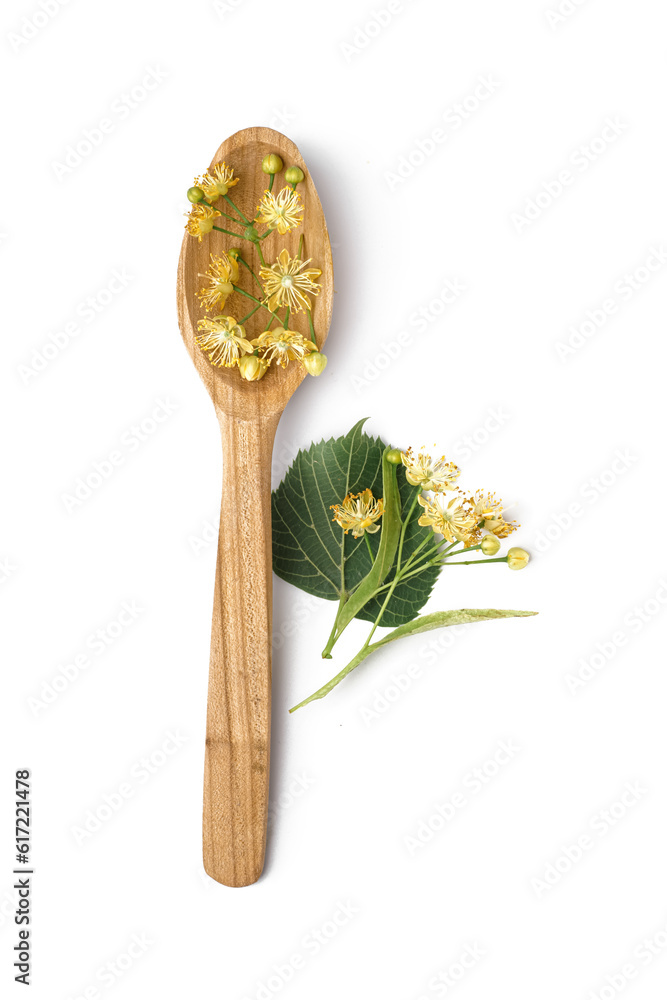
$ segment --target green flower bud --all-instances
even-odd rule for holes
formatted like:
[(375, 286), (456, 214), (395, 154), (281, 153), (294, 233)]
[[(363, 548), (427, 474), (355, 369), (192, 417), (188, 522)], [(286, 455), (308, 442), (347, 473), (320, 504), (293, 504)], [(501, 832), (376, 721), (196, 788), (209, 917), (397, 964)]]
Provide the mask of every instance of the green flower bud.
[(281, 158), (278, 154), (272, 153), (265, 156), (262, 162), (262, 169), (266, 174), (270, 174), (272, 175), (280, 172), (283, 168), (283, 162)]
[(234, 247), (226, 251), (227, 255), (238, 261), (239, 255), (240, 257), (241, 252), (239, 248)]
[(259, 234), (258, 233), (254, 226), (250, 225), (245, 229), (244, 234), (244, 238), (253, 242), (257, 242), (259, 238)]
[(285, 172), (285, 179), (288, 184), (297, 184), (302, 181), (303, 181), (305, 176), (303, 171), (298, 166), (290, 166)]
[(204, 197), (204, 192), (201, 188), (197, 186), (193, 186), (188, 189), (187, 193), (187, 197), (190, 202), (194, 204), (198, 203), (202, 201)]
[(487, 534), (482, 539), (480, 544), (482, 552), (487, 556), (494, 556), (499, 551), (501, 543), (495, 535), (491, 534)]
[(509, 568), (513, 570), (519, 570), (525, 568), (530, 559), (529, 553), (520, 547), (513, 547), (508, 550), (507, 561)]
[(386, 453), (385, 457), (388, 462), (392, 464), (397, 465), (401, 464), (402, 459), (400, 450), (395, 448), (390, 450)]
[(302, 359), (302, 363), (310, 375), (319, 376), (324, 370), (328, 360), (326, 356), (318, 351), (314, 351), (307, 355)]

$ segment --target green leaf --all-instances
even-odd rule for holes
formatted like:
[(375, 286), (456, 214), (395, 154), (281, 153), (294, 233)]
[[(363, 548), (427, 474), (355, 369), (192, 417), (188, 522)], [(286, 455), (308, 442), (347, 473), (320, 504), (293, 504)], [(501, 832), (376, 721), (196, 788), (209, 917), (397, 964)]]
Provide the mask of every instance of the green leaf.
[[(299, 451), (280, 486), (272, 494), (273, 567), (277, 575), (308, 593), (331, 600), (339, 600), (342, 584), (347, 591), (360, 582), (370, 569), (371, 562), (364, 540), (346, 536), (332, 518), (331, 506), (339, 502), (349, 493), (359, 493), (368, 486), (378, 498), (381, 494), (381, 461), (384, 444), (361, 432), (366, 418), (357, 423), (345, 437), (312, 444), (309, 449)], [(344, 556), (344, 575), (340, 565)]]
[[(371, 569), (372, 563), (364, 538), (356, 539), (347, 534), (332, 520), (331, 505), (341, 502), (346, 495), (370, 488), (376, 498), (383, 496), (382, 456), (386, 446), (382, 440), (363, 433), (364, 420), (360, 420), (344, 437), (312, 444), (307, 450), (300, 451), (272, 497), (273, 567), (276, 575), (310, 594), (330, 600), (339, 600), (343, 588), (347, 594), (365, 578)], [(438, 574), (437, 566), (397, 585), (383, 616), (382, 624), (391, 627), (410, 621), (427, 601)], [(418, 525), (416, 511), (406, 532), (402, 558), (407, 560), (425, 534)], [(403, 513), (411, 506), (415, 491), (399, 469), (398, 486)], [(357, 611), (355, 616), (372, 622), (377, 617), (381, 604), (375, 599)], [(380, 532), (368, 536), (374, 559), (377, 554), (381, 536)], [(394, 574), (393, 568), (386, 578), (389, 582)]]

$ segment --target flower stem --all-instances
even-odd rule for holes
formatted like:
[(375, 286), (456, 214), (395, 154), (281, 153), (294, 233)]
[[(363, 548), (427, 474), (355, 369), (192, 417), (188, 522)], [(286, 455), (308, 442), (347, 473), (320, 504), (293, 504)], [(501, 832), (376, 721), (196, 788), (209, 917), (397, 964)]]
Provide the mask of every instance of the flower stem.
[(247, 225), (251, 225), (250, 221), (239, 208), (235, 205), (230, 197), (226, 194), (223, 196), (225, 201), (229, 204), (245, 223)]
[[(428, 564), (411, 569), (412, 555), (404, 566), (401, 572), (397, 572), (393, 580), (377, 588), (368, 600), (375, 598), (384, 591), (390, 590), (370, 634), (367, 639), (368, 643), (379, 622), (388, 601), (398, 583), (415, 575), (427, 568)], [(323, 658), (330, 658), (330, 652), (343, 631), (338, 629), (338, 620), (340, 612), (345, 601), (341, 600), (329, 640), (322, 654)], [(365, 536), (372, 564), (375, 560), (368, 538)], [(429, 550), (422, 558), (432, 558), (434, 553)], [(353, 587), (350, 593), (355, 592)], [(350, 596), (346, 594), (345, 599)]]
[(477, 550), (481, 549), (481, 544), (476, 545), (467, 548), (463, 547), (463, 548), (452, 551), (447, 550), (446, 558), (464, 553), (468, 553)]
[[(439, 562), (427, 562), (422, 565), (417, 566), (407, 571), (405, 567), (400, 576), (400, 582), (408, 579), (435, 565), (443, 565)], [(375, 595), (376, 596), (383, 591), (391, 587), (393, 581), (379, 587)], [(432, 558), (432, 554), (428, 553), (428, 558)]]
[[(362, 651), (367, 648), (374, 633), (379, 625), (384, 612), (389, 601), (398, 583), (403, 579), (405, 574), (400, 574), (400, 559), (405, 530), (408, 521), (416, 502), (416, 498), (403, 524), (399, 543), (397, 569), (394, 578), (389, 584), (388, 591), (380, 610), (362, 648)], [(409, 560), (406, 564), (406, 569), (410, 565)], [(377, 596), (377, 589), (373, 596)]]
[(397, 570), (394, 580), (380, 586), (374, 594), (376, 596), (391, 587), (422, 572), (426, 569), (436, 565), (444, 565), (439, 560), (435, 561), (435, 556), (439, 555), (437, 546), (427, 550), (416, 558), (417, 554), (425, 542), (422, 542), (418, 549), (408, 558), (401, 570)]
[(217, 212), (226, 218), (238, 225), (242, 225), (242, 221), (217, 208), (204, 198), (202, 202), (212, 208)]
[(241, 319), (238, 322), (239, 325), (243, 324), (246, 320), (250, 318), (260, 307), (260, 305), (257, 305), (248, 313)]
[(309, 308), (307, 311), (311, 334), (311, 340), (317, 347), (317, 343), (314, 328), (311, 311)]
[(398, 571), (390, 585), (386, 596), (379, 612), (363, 646), (361, 650), (368, 648), (370, 641), (380, 622), (387, 605), (397, 585), (400, 582), (401, 578)]
[(493, 563), (507, 563), (507, 556), (495, 558), (470, 560), (464, 561), (459, 561), (451, 563), (446, 561), (441, 564), (444, 566), (467, 565), (475, 565)]
[(246, 239), (242, 235), (233, 232), (218, 226), (214, 225), (211, 227), (215, 230), (220, 231), (228, 235), (232, 236), (236, 239)]
[(276, 313), (271, 310), (262, 302), (254, 296), (243, 289), (235, 285), (236, 290), (241, 294), (250, 299), (266, 310), (270, 313), (272, 317), (282, 324), (282, 320), (280, 318)]
[[(457, 544), (459, 544), (456, 540), (450, 544), (446, 545), (448, 546), (442, 550), (442, 555), (445, 556), (453, 549), (454, 549)], [(438, 543), (441, 546), (446, 541), (443, 537), (442, 542)]]
[(372, 550), (368, 536), (366, 532), (364, 532), (364, 537), (369, 554), (371, 561), (371, 566), (373, 563), (375, 558)]
[[(417, 556), (430, 539), (427, 535), (408, 558), (402, 568), (404, 571), (411, 567), (417, 561)], [(421, 558), (424, 558), (428, 555), (435, 554), (437, 547), (432, 550), (428, 549)]]
[(252, 268), (250, 266), (240, 255), (238, 259), (241, 264), (248, 270), (259, 287), (263, 292), (263, 287), (259, 279)]
[(331, 651), (338, 637), (338, 623), (340, 612), (347, 600), (348, 595), (342, 587), (340, 595), (339, 603), (336, 616), (326, 645), (321, 654), (322, 658), (331, 659)]
[(417, 503), (418, 498), (421, 493), (421, 488), (416, 490), (416, 492), (411, 505), (402, 526), (397, 555), (397, 574), (401, 567), (402, 553), (406, 530)]

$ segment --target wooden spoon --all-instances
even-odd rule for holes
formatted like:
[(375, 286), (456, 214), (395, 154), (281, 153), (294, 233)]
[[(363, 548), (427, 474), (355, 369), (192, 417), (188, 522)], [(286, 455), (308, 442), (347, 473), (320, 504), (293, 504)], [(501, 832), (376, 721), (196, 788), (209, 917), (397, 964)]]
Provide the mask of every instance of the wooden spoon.
[[(265, 854), (269, 777), (272, 617), (271, 506), (271, 456), (277, 424), (288, 401), (307, 373), (295, 360), (284, 370), (273, 364), (260, 382), (246, 382), (236, 368), (214, 367), (195, 341), (198, 320), (206, 315), (196, 295), (210, 262), (209, 255), (236, 246), (257, 274), (261, 263), (253, 243), (214, 231), (199, 240), (186, 232), (180, 256), (177, 284), (179, 325), (187, 350), (212, 399), (221, 430), (223, 453), (223, 482), (213, 614), (208, 698), (203, 817), (203, 867), (212, 878), (234, 888), (254, 883), (262, 872)], [(331, 250), (324, 214), (313, 182), (297, 148), (287, 137), (266, 127), (253, 127), (235, 133), (218, 148), (211, 165), (224, 161), (241, 180), (228, 194), (250, 220), (270, 179), (260, 168), (263, 156), (278, 152), (286, 168), (295, 164), (305, 172), (305, 180), (297, 186), (305, 207), (303, 224), (284, 236), (275, 231), (260, 243), (268, 266), (284, 246), (296, 257), (301, 233), (305, 236), (302, 256), (322, 271), (319, 295), (313, 299), (312, 316), (319, 348), (324, 343), (330, 323), (333, 299), (333, 274)], [(238, 320), (252, 309), (251, 301), (235, 291), (223, 310)], [(244, 324), (250, 340), (264, 330), (270, 315), (261, 308)], [(242, 267), (239, 286), (259, 298), (264, 296), (248, 271)], [(307, 315), (292, 315), (289, 327), (309, 336)], [(225, 229), (243, 232), (224, 216), (215, 220)], [(219, 198), (214, 207), (233, 215), (228, 203)], [(285, 184), (281, 174), (275, 177), (274, 194)]]

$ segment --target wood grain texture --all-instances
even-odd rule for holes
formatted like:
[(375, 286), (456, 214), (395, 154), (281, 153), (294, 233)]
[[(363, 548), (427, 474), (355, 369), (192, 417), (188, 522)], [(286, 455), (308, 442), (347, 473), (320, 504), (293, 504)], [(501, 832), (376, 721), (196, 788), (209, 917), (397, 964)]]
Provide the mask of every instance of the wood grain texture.
[[(272, 600), (270, 478), (272, 448), (277, 425), (285, 405), (307, 373), (293, 361), (285, 371), (273, 365), (260, 382), (244, 382), (236, 369), (215, 368), (196, 344), (197, 320), (206, 315), (196, 296), (211, 254), (236, 246), (258, 274), (260, 262), (253, 244), (214, 231), (201, 241), (185, 234), (178, 267), (177, 296), (180, 329), (187, 349), (213, 401), (221, 432), (223, 452), (223, 485), (213, 612), (206, 737), (203, 825), (204, 868), (211, 877), (228, 886), (245, 886), (257, 881), (263, 869), (266, 841), (270, 747)], [(287, 166), (301, 166), (307, 177), (298, 187), (305, 206), (304, 224), (284, 237), (275, 232), (261, 243), (267, 265), (272, 264), (284, 246), (295, 256), (301, 232), (304, 236), (304, 256), (322, 271), (321, 292), (313, 302), (312, 314), (319, 348), (324, 344), (330, 323), (333, 298), (333, 273), (330, 244), (321, 204), (307, 168), (296, 146), (282, 134), (261, 126), (236, 133), (221, 145), (210, 164), (225, 161), (241, 179), (229, 192), (237, 206), (251, 219), (270, 178), (261, 171), (261, 160), (267, 153), (278, 152)], [(253, 305), (237, 292), (227, 302), (224, 312), (241, 319)], [(245, 325), (250, 340), (264, 330), (269, 314), (260, 309)], [(307, 316), (300, 314), (290, 319), (290, 327), (309, 337)], [(260, 290), (243, 267), (239, 285), (256, 296)], [(279, 174), (274, 185), (274, 194), (284, 185)], [(226, 228), (235, 228), (224, 218), (217, 221)], [(229, 211), (222, 199), (215, 206)]]

